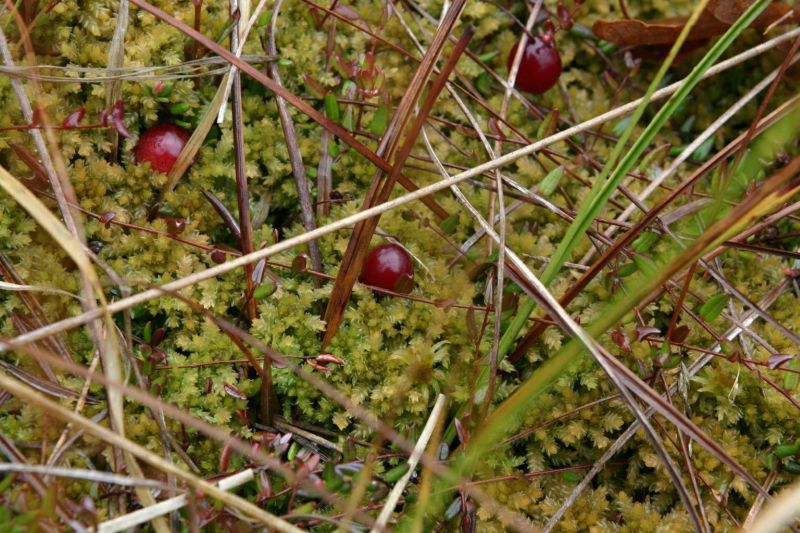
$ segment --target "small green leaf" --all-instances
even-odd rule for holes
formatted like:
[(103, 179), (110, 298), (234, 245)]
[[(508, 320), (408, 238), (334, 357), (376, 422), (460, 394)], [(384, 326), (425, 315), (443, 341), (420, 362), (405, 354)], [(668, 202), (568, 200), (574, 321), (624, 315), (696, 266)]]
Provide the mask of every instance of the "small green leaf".
[(267, 25), (269, 23), (272, 16), (272, 11), (273, 10), (269, 9), (263, 12), (259, 17), (257, 21), (258, 26), (262, 27)]
[(581, 478), (581, 477), (580, 473), (576, 472), (563, 472), (561, 475), (563, 479), (564, 479), (569, 482), (578, 482)]
[(636, 255), (633, 259), (634, 263), (639, 271), (647, 277), (651, 278), (656, 276), (658, 272), (658, 267), (656, 263), (651, 259), (645, 256)]
[(604, 53), (608, 55), (612, 53), (617, 49), (617, 45), (614, 44), (607, 41), (601, 40), (598, 44), (598, 48)]
[(391, 483), (396, 483), (409, 469), (408, 463), (404, 463), (391, 469), (384, 474), (384, 478), (386, 482)]
[(556, 128), (559, 114), (558, 110), (553, 110), (549, 113), (548, 113), (542, 121), (537, 129), (537, 138), (541, 139), (549, 136), (555, 133)]
[(728, 304), (728, 296), (724, 294), (718, 294), (708, 299), (698, 310), (698, 315), (707, 322), (711, 322), (719, 316)]
[(539, 191), (543, 196), (547, 197), (553, 194), (559, 183), (563, 175), (563, 166), (559, 166), (548, 173), (539, 184)]
[(327, 489), (332, 492), (336, 492), (344, 486), (344, 483), (340, 477), (336, 475), (333, 463), (328, 461), (323, 471), (322, 476), (324, 482)]
[(324, 99), (326, 112), (327, 117), (335, 122), (339, 122), (340, 118), (340, 111), (337, 99), (333, 94), (327, 94)]
[(142, 339), (144, 340), (145, 344), (150, 344), (150, 343), (152, 339), (152, 324), (149, 320), (145, 326), (142, 335)]
[(692, 115), (684, 121), (680, 128), (681, 133), (688, 135), (692, 130), (694, 124), (696, 120), (696, 115)]
[(618, 121), (612, 128), (613, 134), (618, 137), (621, 137), (628, 127), (633, 117), (631, 116), (627, 116)]
[(162, 89), (158, 94), (157, 96), (160, 98), (168, 98), (172, 92), (174, 87), (172, 84), (165, 84)]
[(788, 460), (784, 466), (787, 472), (794, 474), (800, 474), (800, 463), (797, 462), (792, 460)]
[(441, 221), (439, 224), (440, 227), (446, 234), (451, 235), (455, 232), (458, 226), (459, 222), (459, 218), (457, 214), (453, 214)]
[(637, 252), (642, 253), (649, 251), (652, 246), (658, 239), (658, 235), (652, 232), (644, 232), (631, 244), (631, 248)]
[(496, 49), (495, 51), (485, 53), (478, 56), (478, 58), (481, 62), (485, 63), (489, 61), (499, 53)]
[(292, 513), (298, 515), (303, 515), (312, 513), (315, 509), (315, 505), (311, 502), (307, 502), (293, 509), (292, 508)]
[(342, 122), (342, 126), (346, 129), (350, 131), (354, 130), (354, 119), (353, 114), (351, 109), (347, 109), (344, 115)]
[(800, 447), (794, 444), (783, 444), (775, 447), (775, 452), (778, 457), (782, 458), (786, 458), (800, 453)]
[(475, 87), (484, 95), (490, 94), (491, 90), (491, 77), (486, 71), (482, 71), (475, 80)]
[(714, 138), (709, 136), (693, 153), (691, 158), (697, 161), (702, 161), (706, 160), (709, 156), (714, 146)]
[(182, 102), (172, 104), (169, 108), (170, 113), (174, 115), (181, 115), (186, 113), (189, 109), (189, 104)]
[(282, 67), (286, 67), (292, 65), (293, 63), (291, 60), (282, 58), (277, 60), (277, 64)]
[(523, 294), (524, 290), (516, 284), (514, 283), (510, 283), (506, 285), (504, 289), (504, 293), (512, 293)]
[(637, 271), (637, 265), (633, 263), (626, 263), (617, 269), (617, 275), (621, 278), (627, 277), (633, 274)]
[(0, 482), (0, 494), (3, 494), (11, 485), (14, 481), (16, 477), (16, 473), (7, 473), (4, 478)]
[(296, 442), (292, 442), (288, 450), (287, 457), (288, 461), (293, 461), (299, 452), (300, 451), (300, 447), (298, 443)]
[(337, 142), (335, 141), (330, 141), (328, 144), (329, 155), (334, 158), (336, 157), (340, 154), (341, 150)]
[(271, 295), (275, 292), (276, 288), (274, 284), (268, 282), (260, 285), (254, 290), (253, 295), (254, 300), (260, 300), (265, 298)]
[(369, 126), (369, 131), (376, 135), (382, 135), (385, 131), (387, 126), (389, 113), (389, 108), (384, 105), (380, 105), (376, 111)]
[[(797, 373), (791, 372), (785, 372), (783, 380), (783, 385), (785, 389), (792, 393), (796, 390), (798, 385), (798, 381), (800, 381), (800, 377)], [(787, 367), (789, 370), (800, 371), (800, 358), (794, 358), (788, 363)]]

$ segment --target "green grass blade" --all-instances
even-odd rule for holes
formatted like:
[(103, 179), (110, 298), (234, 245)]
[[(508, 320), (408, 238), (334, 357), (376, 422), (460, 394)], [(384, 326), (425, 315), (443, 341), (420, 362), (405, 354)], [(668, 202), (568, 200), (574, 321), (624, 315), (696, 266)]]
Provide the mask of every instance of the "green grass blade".
[[(587, 327), (587, 333), (596, 338), (610, 329), (652, 292), (681, 270), (767, 212), (781, 205), (797, 191), (800, 185), (797, 181), (787, 186), (787, 181), (795, 177), (800, 169), (800, 160), (794, 160), (790, 165), (779, 171), (748, 196), (739, 206), (732, 209), (686, 248), (675, 245), (662, 262), (662, 266), (653, 278), (639, 275), (631, 281), (621, 297), (600, 315), (599, 319)], [(507, 431), (513, 429), (525, 415), (532, 401), (579, 359), (585, 351), (579, 340), (573, 339), (556, 354), (535, 371), (531, 377), (510, 397), (506, 400), (489, 416), (482, 431), (475, 435), (469, 445), (468, 455), (476, 460)], [(754, 161), (771, 161), (776, 157), (780, 148), (793, 140), (800, 130), (800, 105), (759, 137), (752, 151)], [(735, 195), (731, 200), (739, 200), (740, 188), (730, 184), (726, 192)], [(715, 211), (712, 203), (704, 211)], [(465, 465), (473, 464), (467, 458)]]
[[(702, 12), (707, 1), (697, 7), (650, 86), (645, 96), (596, 181), (588, 198), (582, 205), (576, 217), (541, 276), (542, 281), (546, 286), (551, 283), (619, 184), (657, 134), (682, 103), (704, 74), (720, 57), (744, 29), (748, 27), (769, 4), (771, 0), (756, 0), (712, 47), (685, 79), (683, 84), (659, 111), (611, 173), (611, 169), (624, 148), (645, 108), (692, 26)], [(500, 359), (507, 354), (535, 307), (535, 302), (526, 298), (501, 340), (499, 351)]]

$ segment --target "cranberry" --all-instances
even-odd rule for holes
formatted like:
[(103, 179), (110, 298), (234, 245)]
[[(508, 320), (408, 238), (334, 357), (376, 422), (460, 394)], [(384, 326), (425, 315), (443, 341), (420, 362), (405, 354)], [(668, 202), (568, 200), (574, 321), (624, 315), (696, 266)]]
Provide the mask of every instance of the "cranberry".
[[(542, 94), (556, 84), (561, 73), (562, 67), (560, 57), (551, 36), (542, 37), (536, 36), (527, 41), (521, 60), (515, 83), (515, 86), (524, 91), (536, 94)], [(519, 42), (512, 49), (508, 57), (508, 70), (512, 67)]]
[(398, 292), (410, 292), (413, 280), (413, 267), (411, 257), (401, 246), (394, 244), (384, 244), (371, 249), (365, 261), (361, 275), (361, 281), (367, 284)]
[(168, 174), (191, 135), (187, 130), (173, 124), (165, 123), (154, 126), (141, 134), (135, 149), (135, 158), (138, 163), (150, 162), (152, 170)]

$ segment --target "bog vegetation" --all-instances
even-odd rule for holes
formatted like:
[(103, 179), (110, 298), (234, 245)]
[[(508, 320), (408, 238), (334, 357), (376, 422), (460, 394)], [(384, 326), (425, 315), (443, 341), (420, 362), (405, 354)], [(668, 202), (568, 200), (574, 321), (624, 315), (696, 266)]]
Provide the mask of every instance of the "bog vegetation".
[[(35, 528), (120, 530), (119, 519), (142, 509), (144, 528), (167, 530), (241, 530), (266, 525), (277, 530), (559, 530), (724, 531), (754, 524), (771, 496), (790, 486), (800, 471), (798, 312), (800, 256), (797, 69), (800, 32), (792, 6), (766, 0), (642, 1), (391, 0), (277, 1), (20, 0), (0, 7), (0, 453), (0, 523), (16, 532)], [(181, 494), (186, 500), (160, 514), (149, 507)], [(209, 485), (241, 473), (237, 487), (221, 490)]]

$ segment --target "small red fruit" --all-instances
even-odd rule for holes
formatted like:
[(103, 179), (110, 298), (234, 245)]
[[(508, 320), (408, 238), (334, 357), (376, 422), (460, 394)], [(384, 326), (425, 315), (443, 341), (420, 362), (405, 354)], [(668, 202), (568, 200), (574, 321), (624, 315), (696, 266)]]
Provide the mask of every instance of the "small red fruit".
[(410, 292), (413, 280), (413, 266), (411, 257), (405, 249), (396, 244), (384, 244), (371, 249), (365, 261), (361, 275), (361, 281), (367, 284), (398, 292)]
[(168, 174), (191, 135), (187, 130), (173, 124), (165, 123), (154, 126), (141, 134), (135, 149), (135, 158), (138, 163), (150, 162), (152, 170)]
[[(559, 54), (553, 42), (552, 36), (546, 37), (535, 36), (527, 41), (521, 60), (515, 83), (516, 87), (524, 91), (535, 94), (542, 94), (556, 84), (561, 73), (562, 66)], [(507, 62), (509, 71), (511, 70), (519, 43), (519, 41), (511, 50)]]

